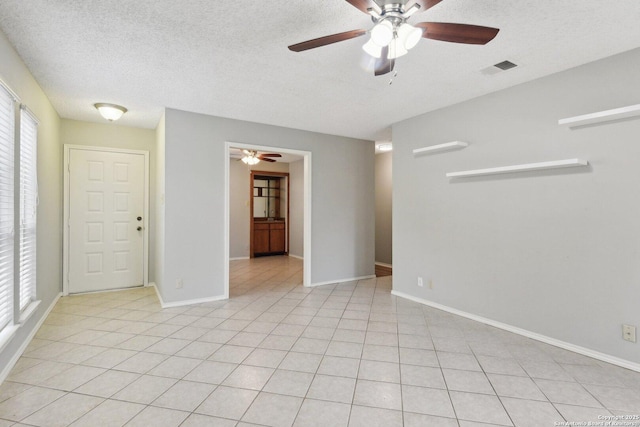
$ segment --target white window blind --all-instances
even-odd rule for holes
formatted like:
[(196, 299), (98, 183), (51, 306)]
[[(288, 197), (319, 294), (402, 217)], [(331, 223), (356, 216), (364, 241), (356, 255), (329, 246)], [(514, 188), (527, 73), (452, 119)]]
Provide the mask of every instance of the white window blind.
[(13, 319), (14, 253), (14, 160), (15, 122), (14, 97), (0, 84), (0, 329), (4, 328)]
[(20, 113), (20, 147), (19, 151), (20, 157), (20, 219), (19, 242), (19, 276), (20, 310), (25, 309), (36, 296), (36, 225), (38, 196), (37, 175), (37, 122), (31, 114), (23, 107)]

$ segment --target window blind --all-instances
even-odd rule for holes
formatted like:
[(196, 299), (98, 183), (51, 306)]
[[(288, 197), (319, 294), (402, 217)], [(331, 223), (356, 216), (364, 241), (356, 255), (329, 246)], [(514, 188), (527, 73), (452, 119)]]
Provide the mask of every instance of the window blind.
[(20, 147), (19, 151), (20, 157), (20, 183), (19, 187), (20, 203), (19, 257), (19, 276), (20, 308), (21, 312), (36, 297), (36, 225), (38, 196), (37, 177), (37, 122), (31, 114), (23, 107), (20, 112)]
[(0, 329), (4, 328), (13, 319), (14, 253), (14, 170), (15, 108), (14, 99), (6, 89), (0, 84)]

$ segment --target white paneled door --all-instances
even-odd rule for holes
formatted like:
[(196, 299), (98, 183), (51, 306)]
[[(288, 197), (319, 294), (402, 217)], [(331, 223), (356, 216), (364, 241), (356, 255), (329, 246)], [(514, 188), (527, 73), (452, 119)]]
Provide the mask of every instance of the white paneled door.
[(71, 148), (68, 153), (68, 293), (91, 292), (140, 286), (144, 284), (144, 258), (145, 250), (144, 227), (148, 222), (145, 216), (145, 155), (125, 152), (104, 151)]

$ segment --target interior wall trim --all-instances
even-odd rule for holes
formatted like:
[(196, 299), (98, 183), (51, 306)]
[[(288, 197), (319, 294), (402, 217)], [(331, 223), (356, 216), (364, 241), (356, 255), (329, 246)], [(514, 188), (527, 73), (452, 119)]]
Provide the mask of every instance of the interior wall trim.
[(224, 295), (210, 297), (197, 299), (177, 301), (173, 302), (164, 302), (158, 289), (154, 283), (153, 287), (159, 300), (160, 304), (163, 309), (184, 306), (224, 300), (228, 299), (228, 296)]
[(424, 299), (412, 296), (402, 292), (391, 290), (393, 295), (419, 303), (427, 306), (441, 310), (510, 332), (529, 338), (551, 345), (618, 366), (638, 372), (640, 372), (640, 363), (637, 363), (593, 350), (533, 332), (507, 324), (479, 316)]
[(375, 265), (388, 268), (392, 268), (392, 264), (384, 263), (376, 261), (375, 264)]
[(367, 276), (363, 276), (350, 278), (331, 280), (323, 282), (312, 283), (309, 287), (325, 286), (323, 285), (337, 284), (354, 281), (371, 279), (377, 277), (374, 275), (365, 275)]

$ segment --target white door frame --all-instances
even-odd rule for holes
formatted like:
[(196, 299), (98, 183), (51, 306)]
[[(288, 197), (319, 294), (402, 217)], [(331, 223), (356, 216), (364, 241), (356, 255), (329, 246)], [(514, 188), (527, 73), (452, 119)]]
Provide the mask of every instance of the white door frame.
[(64, 187), (63, 191), (64, 195), (63, 216), (63, 287), (62, 292), (65, 297), (69, 294), (69, 228), (70, 200), (69, 196), (70, 188), (70, 170), (69, 166), (71, 150), (82, 150), (91, 151), (112, 152), (128, 154), (136, 154), (144, 156), (144, 187), (143, 240), (143, 286), (149, 286), (148, 278), (149, 248), (148, 241), (149, 219), (149, 190), (150, 186), (149, 175), (149, 152), (147, 151), (104, 147), (64, 144)]
[(229, 299), (229, 270), (230, 220), (230, 167), (229, 163), (231, 147), (237, 148), (289, 154), (303, 156), (304, 164), (303, 227), (303, 286), (308, 287), (311, 285), (311, 204), (312, 197), (311, 166), (311, 157), (312, 153), (308, 151), (289, 149), (252, 144), (247, 144), (225, 141), (225, 165), (224, 169), (225, 183), (224, 208), (224, 272), (225, 294), (224, 298)]

